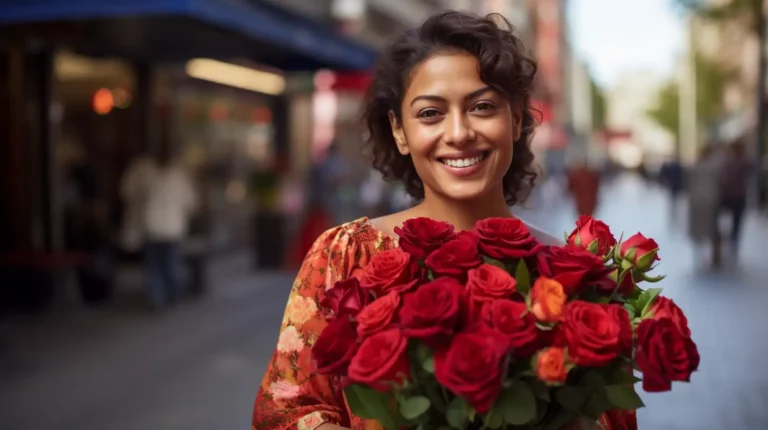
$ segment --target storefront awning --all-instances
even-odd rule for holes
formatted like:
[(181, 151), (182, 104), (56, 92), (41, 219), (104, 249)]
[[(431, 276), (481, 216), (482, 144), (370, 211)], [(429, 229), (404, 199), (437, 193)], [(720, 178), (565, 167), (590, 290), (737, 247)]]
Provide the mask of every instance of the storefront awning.
[(321, 68), (330, 68), (340, 70), (363, 70), (371, 67), (377, 54), (373, 49), (337, 34), (327, 27), (302, 16), (256, 0), (132, 0), (113, 1), (101, 0), (7, 0), (0, 3), (0, 39), (34, 37), (70, 46), (87, 55), (102, 56), (120, 56), (145, 61), (177, 61), (197, 57), (226, 59), (246, 58), (285, 70), (315, 70)]

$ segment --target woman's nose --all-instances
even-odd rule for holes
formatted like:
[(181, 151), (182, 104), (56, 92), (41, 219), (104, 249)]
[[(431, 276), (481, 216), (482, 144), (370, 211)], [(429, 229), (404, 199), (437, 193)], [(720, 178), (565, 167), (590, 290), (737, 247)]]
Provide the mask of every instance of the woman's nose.
[(471, 140), (472, 133), (468, 119), (462, 112), (449, 114), (445, 122), (444, 139), (446, 143), (455, 146), (462, 146)]

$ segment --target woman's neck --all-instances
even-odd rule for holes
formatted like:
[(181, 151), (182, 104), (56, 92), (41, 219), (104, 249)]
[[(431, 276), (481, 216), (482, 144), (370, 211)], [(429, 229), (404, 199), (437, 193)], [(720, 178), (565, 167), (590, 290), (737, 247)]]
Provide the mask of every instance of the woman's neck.
[(433, 193), (427, 192), (424, 200), (412, 209), (414, 217), (426, 217), (447, 222), (453, 225), (460, 231), (472, 229), (478, 220), (494, 217), (511, 217), (512, 214), (502, 194), (491, 193), (478, 199), (458, 201), (446, 198)]

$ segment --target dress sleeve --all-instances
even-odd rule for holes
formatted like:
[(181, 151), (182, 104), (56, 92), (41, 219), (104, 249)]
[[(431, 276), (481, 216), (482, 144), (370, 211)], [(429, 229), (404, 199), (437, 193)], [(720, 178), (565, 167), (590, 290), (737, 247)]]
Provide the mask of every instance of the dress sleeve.
[(354, 275), (362, 254), (360, 245), (354, 238), (354, 227), (342, 226), (327, 231), (317, 239), (303, 262), (291, 291), (279, 334), (278, 342), (260, 387), (255, 403), (252, 421), (252, 430), (282, 430), (286, 429), (313, 430), (326, 422), (350, 428), (350, 418), (339, 379), (312, 373), (311, 348), (326, 324), (319, 305), (326, 290), (334, 285), (336, 281)]

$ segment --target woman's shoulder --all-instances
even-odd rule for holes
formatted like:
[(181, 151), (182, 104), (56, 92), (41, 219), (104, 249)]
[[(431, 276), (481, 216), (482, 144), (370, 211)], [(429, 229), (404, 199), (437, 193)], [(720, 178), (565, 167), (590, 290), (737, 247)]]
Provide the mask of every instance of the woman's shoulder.
[(305, 258), (298, 277), (304, 279), (318, 275), (326, 289), (338, 281), (355, 275), (366, 266), (372, 257), (380, 251), (391, 249), (397, 246), (395, 239), (377, 229), (368, 219), (364, 217), (329, 229), (319, 236), (312, 246)]
[(368, 217), (364, 217), (334, 227), (327, 230), (319, 236), (312, 248), (314, 252), (324, 249), (338, 249), (363, 246), (372, 246), (376, 249), (388, 248), (396, 245), (394, 238), (381, 231), (370, 221)]

